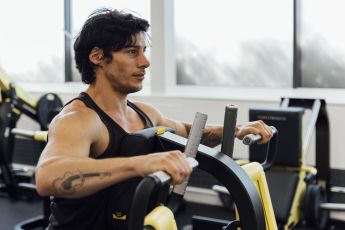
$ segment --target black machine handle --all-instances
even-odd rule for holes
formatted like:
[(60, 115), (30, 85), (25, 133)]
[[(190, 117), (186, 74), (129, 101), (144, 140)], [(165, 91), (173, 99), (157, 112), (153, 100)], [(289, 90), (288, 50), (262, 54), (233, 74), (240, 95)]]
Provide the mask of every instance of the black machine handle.
[[(166, 173), (162, 171), (158, 171), (147, 176), (143, 178), (137, 187), (133, 198), (130, 215), (128, 229), (133, 230), (142, 230), (143, 228), (144, 219), (147, 213), (152, 196), (161, 188), (166, 185), (171, 181), (171, 177)], [(193, 169), (198, 166), (198, 162), (194, 158), (188, 157), (187, 160), (191, 168)]]
[[(267, 146), (267, 151), (265, 160), (262, 164), (264, 171), (266, 171), (271, 168), (274, 162), (277, 151), (278, 141), (278, 131), (274, 126), (270, 126), (272, 130), (273, 136), (269, 142)], [(249, 134), (243, 138), (243, 144), (247, 145), (251, 145), (260, 141), (263, 138), (259, 135)]]
[(238, 106), (230, 104), (228, 105), (227, 105), (225, 109), (224, 124), (222, 139), (221, 148), (221, 152), (227, 155), (232, 158), (233, 156), (234, 145), (235, 133), (237, 117)]
[[(197, 112), (190, 130), (186, 145), (184, 150), (185, 156), (195, 158), (197, 154), (200, 143), (202, 138), (203, 132), (203, 130), (205, 127), (207, 119), (207, 115), (202, 113)], [(174, 187), (171, 193), (167, 202), (167, 206), (173, 213), (177, 213), (181, 207), (183, 202), (183, 197), (186, 191), (187, 186), (189, 181), (189, 177), (188, 179), (181, 183), (181, 184), (174, 186)]]

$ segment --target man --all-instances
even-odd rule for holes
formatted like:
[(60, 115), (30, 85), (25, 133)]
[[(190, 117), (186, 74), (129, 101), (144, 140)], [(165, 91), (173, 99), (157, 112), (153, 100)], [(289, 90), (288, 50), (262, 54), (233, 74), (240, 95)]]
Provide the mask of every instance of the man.
[[(91, 15), (84, 25), (74, 44), (76, 65), (82, 76), (82, 80), (90, 86), (76, 98), (65, 105), (61, 112), (54, 118), (49, 128), (49, 140), (41, 156), (37, 166), (36, 175), (37, 191), (43, 196), (53, 196), (51, 207), (52, 213), (48, 229), (126, 229), (131, 197), (140, 177), (145, 176), (153, 172), (162, 170), (171, 175), (173, 184), (178, 184), (182, 182), (190, 175), (191, 171), (184, 154), (179, 151), (172, 151), (135, 156), (130, 153), (120, 151), (123, 138), (139, 130), (154, 126), (164, 126), (173, 128), (178, 135), (187, 137), (191, 125), (167, 118), (151, 105), (137, 102), (133, 103), (127, 100), (127, 95), (141, 90), (146, 70), (150, 64), (145, 55), (148, 37), (146, 33), (149, 26), (147, 21), (129, 14), (114, 10), (102, 9)], [(271, 138), (271, 131), (262, 121), (237, 126), (235, 136), (240, 139), (248, 133), (259, 134), (263, 136), (263, 144)], [(222, 127), (205, 127), (202, 143), (213, 147), (221, 143)]]

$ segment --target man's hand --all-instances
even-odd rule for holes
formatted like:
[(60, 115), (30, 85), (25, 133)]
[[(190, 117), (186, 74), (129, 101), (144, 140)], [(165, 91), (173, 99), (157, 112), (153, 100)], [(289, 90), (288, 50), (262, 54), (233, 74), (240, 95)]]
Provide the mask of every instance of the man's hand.
[(146, 176), (157, 171), (163, 171), (167, 173), (171, 176), (172, 180), (172, 184), (180, 184), (188, 178), (192, 171), (191, 167), (190, 167), (186, 158), (185, 154), (180, 151), (176, 150), (177, 151), (172, 151), (156, 153), (135, 157), (138, 164), (136, 164), (136, 170), (140, 176)]
[(257, 144), (264, 144), (268, 142), (272, 137), (272, 129), (268, 126), (261, 120), (259, 120), (255, 121), (247, 122), (241, 125), (237, 125), (236, 127), (235, 136), (236, 137), (241, 140), (242, 140), (245, 135), (250, 134), (260, 135), (262, 138), (262, 140)]

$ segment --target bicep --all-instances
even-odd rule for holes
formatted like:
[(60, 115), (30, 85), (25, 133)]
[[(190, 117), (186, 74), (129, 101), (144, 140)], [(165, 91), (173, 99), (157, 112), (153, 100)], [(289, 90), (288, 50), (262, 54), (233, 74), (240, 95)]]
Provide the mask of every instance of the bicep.
[(164, 115), (156, 108), (154, 106), (139, 102), (134, 103), (147, 114), (152, 121), (154, 126), (163, 126), (168, 127), (174, 129), (176, 134), (185, 137), (187, 137), (190, 129), (190, 124), (182, 122), (172, 119), (169, 118)]
[(89, 127), (89, 125), (85, 124), (85, 121), (71, 117), (65, 118), (59, 118), (54, 121), (51, 125), (49, 129), (49, 135), (48, 142), (41, 155), (39, 163), (40, 164), (46, 161), (62, 157), (87, 157), (90, 151), (90, 147), (93, 141), (92, 138), (92, 127)]
[(162, 118), (158, 124), (158, 126), (164, 126), (169, 127), (173, 129), (174, 129), (176, 134), (185, 137), (187, 137), (190, 129), (190, 125), (186, 123), (178, 121), (164, 117), (162, 117)]

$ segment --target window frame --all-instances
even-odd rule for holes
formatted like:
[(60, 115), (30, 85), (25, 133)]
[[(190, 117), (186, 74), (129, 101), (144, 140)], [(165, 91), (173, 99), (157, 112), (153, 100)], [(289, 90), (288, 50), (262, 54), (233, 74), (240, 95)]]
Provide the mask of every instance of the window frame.
[[(156, 76), (151, 78), (151, 82), (148, 90), (153, 94), (163, 94), (175, 91), (176, 88), (185, 87), (176, 85), (176, 60), (173, 54), (175, 49), (175, 38), (174, 23), (174, 2), (169, 0), (150, 0), (151, 14), (151, 32), (153, 43), (152, 41), (151, 64), (151, 76)], [(302, 52), (300, 44), (301, 40), (301, 0), (293, 0), (293, 67), (293, 76), (291, 89), (302, 88), (302, 81), (301, 58)], [(72, 54), (72, 48), (71, 37), (70, 37), (72, 25), (72, 0), (64, 0), (65, 49), (65, 82), (69, 82), (73, 81), (72, 64), (73, 59)], [(189, 86), (192, 87), (199, 87), (197, 86)]]
[(72, 65), (72, 59), (73, 61), (72, 54), (72, 42), (71, 38), (72, 30), (72, 0), (64, 0), (64, 32), (65, 30), (64, 37), (65, 48), (64, 52), (65, 62), (64, 64), (65, 68), (65, 82), (72, 82), (73, 80)]

